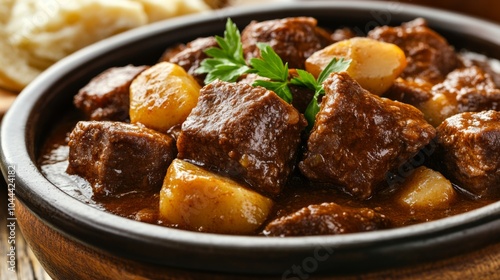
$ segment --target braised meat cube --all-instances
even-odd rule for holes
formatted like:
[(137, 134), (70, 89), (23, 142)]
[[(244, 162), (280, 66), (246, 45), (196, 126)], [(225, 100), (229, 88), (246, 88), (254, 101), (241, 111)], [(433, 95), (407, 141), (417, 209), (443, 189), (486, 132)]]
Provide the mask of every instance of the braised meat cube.
[(352, 38), (357, 37), (357, 34), (351, 29), (347, 27), (343, 27), (345, 28), (341, 28), (334, 30), (334, 31), (331, 35), (331, 37), (333, 41), (333, 43)]
[(431, 88), (429, 100), (413, 104), (423, 112), (427, 121), (436, 127), (440, 124), (447, 118), (461, 112), (477, 112), (485, 110), (500, 110), (500, 91), (496, 86), (490, 76), (478, 67), (474, 66), (470, 67), (457, 69), (449, 73), (444, 81), (435, 85)]
[(264, 21), (260, 22), (253, 21), (242, 31), (241, 37), (245, 59), (250, 60), (251, 58), (260, 57), (260, 52), (257, 46), (257, 42), (263, 42), (269, 44), (285, 63), (287, 61), (290, 68), (297, 68), (304, 69), (305, 60), (316, 51), (333, 43), (333, 39), (331, 38), (331, 34), (317, 26), (317, 20), (309, 17), (297, 17), (293, 18), (288, 18)]
[(472, 52), (465, 51), (460, 53), (459, 52), (459, 56), (463, 65), (466, 67), (476, 66), (481, 68), (484, 72), (488, 73), (498, 88), (500, 88), (500, 72), (498, 60), (493, 58), (490, 58), (484, 55)]
[(360, 199), (368, 199), (386, 178), (386, 173), (397, 168), (411, 158), (433, 139), (436, 130), (424, 120), (421, 112), (412, 106), (376, 96), (365, 90), (345, 72), (332, 74), (324, 83), (325, 93), (313, 128), (307, 142), (307, 149), (304, 159), (299, 164), (299, 168), (306, 177), (313, 181), (338, 185), (346, 192)]
[(386, 216), (368, 208), (356, 208), (339, 205), (335, 203), (324, 203), (317, 205), (312, 205), (303, 208), (291, 214), (279, 218), (270, 222), (265, 228), (263, 234), (270, 236), (300, 236), (323, 235), (341, 234), (371, 231), (390, 227), (390, 221)]
[(211, 170), (215, 170), (226, 174), (236, 179), (240, 178), (248, 184), (256, 191), (267, 196), (273, 197), (280, 193), (286, 182), (294, 166), (297, 151), (301, 139), (300, 135), (307, 123), (304, 117), (292, 106), (285, 102), (273, 92), (261, 87), (255, 87), (242, 83), (230, 83), (217, 81), (202, 88), (197, 105), (183, 124), (177, 143), (178, 153), (178, 158), (202, 165)]
[(419, 104), (428, 100), (432, 97), (431, 88), (432, 90), (433, 85), (427, 82), (417, 81), (410, 79), (404, 79), (400, 77), (394, 81), (392, 86), (383, 95), (383, 97), (409, 104), (418, 107)]
[(439, 94), (441, 93), (455, 96), (457, 103), (458, 112), (479, 112), (485, 110), (500, 110), (500, 91), (490, 76), (477, 66), (458, 69), (450, 73), (444, 82), (433, 87), (433, 94)]
[(199, 74), (194, 71), (199, 68), (201, 63), (204, 59), (208, 57), (204, 52), (206, 50), (212, 47), (217, 47), (218, 45), (214, 37), (204, 37), (193, 40), (183, 47), (179, 47), (166, 51), (162, 57), (162, 61), (174, 63), (182, 67), (186, 72), (194, 77), (198, 83), (202, 86), (204, 85), (204, 80), (207, 74)]
[(166, 61), (167, 62), (168, 62), (175, 56), (187, 48), (186, 44), (180, 43), (179, 44), (169, 47), (165, 50), (161, 56), (158, 61), (158, 63)]
[(91, 80), (86, 86), (82, 88), (74, 98), (74, 104), (79, 109), (91, 120), (100, 120), (123, 121), (129, 118), (129, 87), (134, 78), (147, 68), (147, 66), (135, 66), (130, 65), (122, 67), (116, 67), (108, 69)]
[(169, 165), (176, 156), (176, 149), (174, 140), (170, 137), (140, 125), (106, 121), (79, 121), (71, 133), (69, 139), (69, 165), (66, 173), (79, 175), (89, 181), (94, 191), (94, 197), (119, 196), (131, 192), (139, 193), (144, 192), (157, 192), (161, 189), (162, 183)]
[(442, 81), (449, 72), (460, 66), (460, 61), (453, 47), (440, 35), (428, 27), (426, 21), (420, 18), (397, 27), (392, 27), (386, 26), (378, 27), (369, 32), (368, 37), (378, 40), (398, 45), (404, 51), (407, 58), (407, 66), (402, 75), (403, 78), (409, 78), (426, 81), (432, 84)]
[(467, 112), (455, 115), (445, 120), (437, 129), (437, 141), (439, 145), (442, 157), (442, 161), (453, 181), (461, 187), (478, 196), (486, 196), (500, 193), (500, 112), (491, 110), (480, 112)]
[(289, 88), (292, 95), (292, 102), (291, 104), (300, 112), (304, 114), (309, 104), (314, 96), (314, 91), (308, 88), (300, 86), (293, 85), (289, 85)]

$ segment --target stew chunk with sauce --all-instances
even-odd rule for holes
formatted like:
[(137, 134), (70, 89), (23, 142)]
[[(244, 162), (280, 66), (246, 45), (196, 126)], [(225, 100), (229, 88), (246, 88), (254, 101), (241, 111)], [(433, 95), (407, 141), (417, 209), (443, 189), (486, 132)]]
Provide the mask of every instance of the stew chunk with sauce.
[(252, 87), (246, 84), (217, 81), (204, 87), (201, 91), (198, 103), (182, 126), (181, 132), (177, 144), (179, 158), (196, 163), (212, 170), (229, 175), (247, 183), (254, 190), (270, 197), (275, 197), (281, 193), (294, 166), (299, 146), (301, 142), (301, 133), (307, 124), (304, 118), (292, 105), (286, 103), (273, 92), (260, 87)]
[(119, 196), (129, 192), (148, 193), (158, 192), (161, 187), (167, 168), (176, 155), (175, 141), (169, 136), (147, 128), (143, 126), (119, 122), (99, 121), (80, 121), (70, 135), (69, 148), (69, 165), (67, 170), (68, 174), (77, 174), (88, 180), (92, 187), (96, 197), (113, 196)]
[(500, 193), (500, 112), (491, 110), (477, 113), (470, 112), (458, 114), (447, 119), (437, 128), (438, 134), (437, 140), (443, 152), (443, 162), (452, 178), (455, 182), (477, 196), (490, 196)]
[[(180, 43), (167, 49), (154, 65), (114, 67), (93, 78), (76, 94), (74, 102), (85, 118), (60, 124), (47, 141), (40, 160), (41, 165), (50, 165), (53, 153), (67, 150), (67, 166), (57, 174), (45, 173), (48, 178), (65, 177), (67, 182), (78, 176), (85, 184), (75, 184), (76, 194), (83, 187), (91, 190), (90, 204), (119, 215), (154, 224), (193, 231), (240, 235), (287, 236), (342, 234), (393, 228), (434, 220), (462, 213), (497, 201), (500, 197), (500, 119), (499, 112), (500, 90), (494, 82), (494, 68), (486, 62), (470, 63), (442, 36), (430, 28), (422, 18), (395, 27), (385, 26), (375, 28), (364, 38), (355, 38), (349, 27), (320, 27), (315, 18), (297, 17), (249, 23), (240, 34), (236, 27), (231, 32), (234, 48), (224, 45), (226, 38), (211, 36)], [(233, 51), (229, 56), (241, 56), (234, 60), (211, 57), (224, 52), (222, 45)], [(370, 83), (362, 83), (360, 77), (368, 79)], [(311, 65), (319, 67), (311, 73)], [(383, 77), (383, 86), (376, 81)]]
[(338, 73), (331, 76), (324, 84), (326, 94), (322, 101), (320, 110), (316, 118), (316, 122), (307, 142), (307, 150), (304, 158), (299, 165), (302, 172), (307, 178), (324, 183), (338, 184), (348, 193), (360, 199), (367, 199), (374, 194), (386, 178), (386, 173), (397, 168), (416, 154), (435, 137), (435, 129), (424, 120), (422, 113), (412, 106), (402, 103), (379, 97), (365, 90), (345, 73)]

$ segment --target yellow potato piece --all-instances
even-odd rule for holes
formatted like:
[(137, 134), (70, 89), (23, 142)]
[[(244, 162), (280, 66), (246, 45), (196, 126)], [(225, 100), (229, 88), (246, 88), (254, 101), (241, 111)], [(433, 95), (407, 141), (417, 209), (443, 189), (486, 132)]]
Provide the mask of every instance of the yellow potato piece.
[(334, 57), (338, 58), (351, 59), (351, 63), (346, 72), (360, 84), (364, 88), (374, 94), (379, 95), (383, 94), (393, 83), (396, 78), (402, 73), (407, 64), (404, 52), (396, 45), (367, 38), (356, 37), (338, 42), (316, 52), (307, 59), (305, 64), (306, 70), (318, 78), (320, 73)]
[(160, 217), (167, 223), (177, 225), (181, 228), (191, 230), (206, 232), (232, 234), (253, 234), (266, 219), (273, 205), (272, 200), (244, 187), (231, 179), (212, 173), (192, 164), (176, 158), (168, 169), (160, 195)]
[(445, 119), (459, 113), (458, 108), (458, 104), (456, 98), (445, 93), (440, 93), (433, 95), (433, 97), (426, 101), (421, 103), (416, 106), (424, 115), (425, 120), (435, 127), (439, 126)]
[(434, 208), (443, 209), (448, 208), (454, 199), (455, 201), (456, 193), (451, 184), (441, 173), (423, 166), (416, 169), (405, 181), (401, 187), (402, 192), (399, 201), (400, 205), (413, 209), (423, 209)]
[(147, 127), (162, 132), (166, 131), (173, 126), (182, 123), (187, 117), (196, 105), (201, 87), (192, 76), (187, 73), (183, 68), (175, 64), (165, 62), (161, 62), (144, 71), (134, 79), (130, 87), (130, 118), (132, 123), (141, 123)]

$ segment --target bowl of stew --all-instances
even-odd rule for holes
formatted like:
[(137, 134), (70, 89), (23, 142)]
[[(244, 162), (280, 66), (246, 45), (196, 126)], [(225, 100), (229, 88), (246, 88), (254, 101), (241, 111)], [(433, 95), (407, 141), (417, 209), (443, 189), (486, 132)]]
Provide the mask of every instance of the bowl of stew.
[[(442, 259), (500, 241), (499, 138), (500, 28), (495, 24), (449, 12), (398, 3), (351, 1), (278, 4), (225, 9), (210, 13), (170, 20), (121, 34), (81, 50), (46, 71), (22, 92), (2, 123), (2, 172), (15, 188), (17, 220), (25, 238), (49, 274), (58, 280), (76, 276), (80, 279), (212, 279), (251, 279), (257, 277), (304, 279), (312, 274), (331, 275), (384, 269)], [(239, 30), (243, 63), (219, 59), (224, 73), (236, 69), (237, 76), (225, 82), (220, 76), (208, 81), (211, 71), (206, 59), (218, 57), (205, 50), (223, 48), (220, 42), (237, 33), (231, 26)], [(282, 79), (258, 78), (275, 60), (268, 46), (283, 60), (272, 71), (286, 73)], [(286, 86), (292, 98), (288, 100), (269, 87), (272, 83)], [(321, 79), (321, 74), (335, 57), (340, 69)], [(319, 106), (312, 119), (306, 115), (313, 98)], [(306, 85), (311, 79), (323, 88), (318, 94)]]

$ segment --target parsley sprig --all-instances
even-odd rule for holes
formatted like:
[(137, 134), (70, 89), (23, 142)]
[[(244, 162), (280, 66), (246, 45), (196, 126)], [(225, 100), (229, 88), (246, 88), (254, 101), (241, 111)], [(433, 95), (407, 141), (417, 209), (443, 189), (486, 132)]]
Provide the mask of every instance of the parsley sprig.
[(258, 43), (257, 46), (261, 53), (261, 58), (252, 58), (250, 63), (253, 68), (251, 72), (263, 77), (269, 78), (271, 80), (256, 80), (253, 84), (253, 86), (261, 86), (273, 91), (284, 100), (290, 104), (293, 100), (292, 94), (288, 86), (289, 78), (288, 63), (283, 64), (282, 60), (279, 56), (268, 44), (262, 43)]
[(297, 69), (298, 76), (290, 78), (289, 72), (288, 63), (284, 63), (277, 53), (268, 44), (262, 43), (257, 44), (261, 54), (261, 58), (252, 58), (248, 66), (243, 55), (243, 50), (240, 33), (236, 25), (228, 17), (224, 37), (215, 36), (219, 48), (215, 47), (207, 49), (205, 53), (210, 57), (203, 60), (196, 72), (197, 73), (207, 73), (204, 83), (208, 84), (218, 79), (228, 82), (235, 82), (242, 75), (248, 73), (254, 73), (262, 77), (268, 78), (268, 80), (256, 80), (252, 86), (261, 86), (273, 91), (284, 100), (289, 103), (292, 103), (293, 99), (289, 86), (291, 84), (308, 88), (314, 91), (314, 96), (306, 109), (305, 116), (309, 124), (308, 128), (311, 129), (314, 123), (316, 114), (319, 112), (319, 97), (324, 94), (323, 82), (331, 73), (345, 71), (350, 66), (350, 60), (333, 58), (330, 62), (320, 74), (317, 79), (310, 73), (301, 69)]
[(319, 104), (319, 97), (325, 94), (323, 83), (330, 74), (334, 72), (339, 72), (346, 71), (350, 65), (351, 60), (344, 60), (344, 58), (338, 59), (334, 57), (320, 74), (317, 79), (310, 73), (301, 69), (297, 69), (298, 77), (292, 78), (291, 83), (292, 84), (299, 86), (307, 87), (315, 92), (313, 97), (308, 105), (304, 114), (307, 120), (309, 125), (309, 129), (311, 129), (314, 122), (316, 116), (320, 109)]
[(201, 63), (200, 66), (196, 71), (196, 73), (208, 73), (204, 81), (206, 85), (218, 79), (229, 82), (234, 82), (242, 75), (248, 72), (250, 69), (247, 65), (243, 55), (243, 52), (240, 33), (237, 27), (229, 17), (225, 28), (224, 37), (214, 36), (220, 48), (214, 47), (208, 49), (204, 52), (211, 58), (204, 59)]

